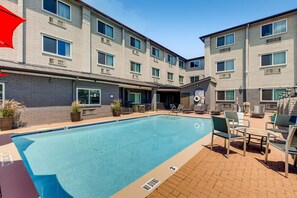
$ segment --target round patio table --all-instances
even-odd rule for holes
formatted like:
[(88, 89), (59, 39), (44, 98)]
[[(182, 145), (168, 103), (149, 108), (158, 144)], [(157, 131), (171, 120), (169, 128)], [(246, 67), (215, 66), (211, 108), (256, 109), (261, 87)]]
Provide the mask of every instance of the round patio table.
[(256, 136), (261, 138), (260, 149), (260, 153), (265, 151), (263, 145), (263, 143), (267, 141), (267, 131), (263, 129), (253, 128), (243, 128), (245, 129), (240, 129), (237, 131), (242, 132), (246, 132), (246, 133), (248, 136), (248, 140), (247, 144), (251, 143), (250, 142), (251, 136)]

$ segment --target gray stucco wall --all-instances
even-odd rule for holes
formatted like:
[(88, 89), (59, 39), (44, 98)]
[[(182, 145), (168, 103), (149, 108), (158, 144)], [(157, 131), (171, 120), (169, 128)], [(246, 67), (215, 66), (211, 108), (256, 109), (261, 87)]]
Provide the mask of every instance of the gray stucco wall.
[[(101, 89), (101, 106), (88, 106), (89, 109), (94, 109), (92, 114), (82, 116), (83, 119), (87, 119), (110, 116), (112, 115), (110, 104), (113, 100), (119, 98), (119, 87), (115, 85), (105, 84), (93, 82), (73, 81), (73, 80), (34, 76), (14, 74), (9, 74), (9, 76), (1, 78), (0, 82), (5, 83), (5, 91), (6, 99), (14, 99), (24, 104), (27, 108), (21, 113), (21, 121), (25, 122), (29, 125), (48, 124), (58, 122), (70, 121), (70, 106), (72, 101), (76, 99), (76, 88), (94, 88)], [(110, 97), (111, 93), (115, 97)]]

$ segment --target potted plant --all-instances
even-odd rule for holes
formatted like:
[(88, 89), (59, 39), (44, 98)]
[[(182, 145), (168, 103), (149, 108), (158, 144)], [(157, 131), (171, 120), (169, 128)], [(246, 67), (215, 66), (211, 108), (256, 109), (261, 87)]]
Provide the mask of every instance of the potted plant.
[(270, 116), (271, 122), (273, 122), (274, 124), (276, 116), (277, 115), (277, 111), (274, 111), (272, 116)]
[(71, 105), (71, 111), (70, 116), (71, 114), (71, 120), (72, 122), (76, 122), (81, 120), (81, 106), (80, 101), (76, 100), (77, 101), (73, 101)]
[(13, 99), (9, 100), (5, 100), (4, 103), (0, 103), (1, 107), (0, 108), (0, 127), (2, 131), (7, 130), (11, 130), (13, 125), (14, 119), (14, 118), (16, 115), (17, 111), (26, 108), (22, 104), (18, 102)]
[(113, 115), (114, 116), (120, 116), (121, 114), (121, 101), (120, 99), (116, 99), (111, 103), (111, 107)]

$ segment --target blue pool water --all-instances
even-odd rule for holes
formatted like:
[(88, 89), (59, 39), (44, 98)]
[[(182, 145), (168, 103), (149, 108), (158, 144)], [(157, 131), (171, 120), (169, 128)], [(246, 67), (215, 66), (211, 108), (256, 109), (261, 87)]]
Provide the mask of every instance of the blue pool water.
[(184, 117), (170, 117), (163, 115), (101, 124), (44, 133), (33, 134), (13, 137), (14, 144), (15, 143), (27, 169), (38, 191), (42, 198), (52, 198), (57, 197), (61, 198), (76, 197), (88, 198), (109, 197), (129, 184), (165, 161), (196, 141), (208, 134), (211, 130), (211, 123), (209, 119), (205, 119)]

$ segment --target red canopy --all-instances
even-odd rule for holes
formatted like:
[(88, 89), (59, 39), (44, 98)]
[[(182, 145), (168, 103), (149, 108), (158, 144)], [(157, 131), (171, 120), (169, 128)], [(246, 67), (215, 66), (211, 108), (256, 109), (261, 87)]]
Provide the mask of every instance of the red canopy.
[(15, 29), (17, 26), (25, 21), (26, 20), (16, 15), (2, 6), (0, 4), (0, 47), (6, 47), (13, 48), (12, 37), (13, 37), (13, 33)]

